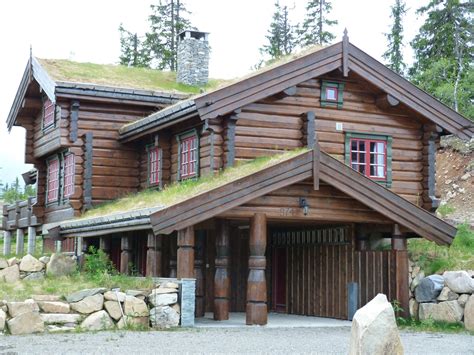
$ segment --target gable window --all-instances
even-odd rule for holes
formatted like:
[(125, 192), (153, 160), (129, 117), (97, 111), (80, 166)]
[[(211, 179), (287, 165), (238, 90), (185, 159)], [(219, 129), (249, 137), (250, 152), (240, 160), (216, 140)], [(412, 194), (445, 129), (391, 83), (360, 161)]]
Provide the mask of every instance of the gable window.
[(55, 104), (48, 98), (46, 98), (43, 103), (43, 129), (48, 128), (54, 125), (55, 121)]
[(198, 174), (198, 163), (199, 155), (198, 146), (199, 142), (198, 140), (197, 133), (194, 129), (193, 131), (182, 135), (178, 136), (179, 148), (179, 179), (186, 179), (196, 177)]
[(346, 139), (345, 156), (346, 164), (352, 167), (353, 169), (366, 176), (389, 187), (391, 186), (392, 175), (391, 164), (391, 146), (392, 138), (388, 136), (378, 135), (371, 135), (352, 133), (346, 133)]
[(343, 83), (322, 80), (321, 85), (321, 107), (335, 107), (341, 109), (343, 105), (343, 92), (345, 84)]
[(64, 156), (64, 197), (66, 198), (72, 196), (74, 193), (74, 187), (75, 165), (75, 158), (74, 154), (68, 154)]
[(47, 176), (48, 180), (47, 187), (47, 203), (57, 202), (59, 198), (59, 187), (60, 169), (59, 158), (55, 157), (48, 161), (47, 170)]
[(157, 147), (153, 146), (148, 148), (148, 163), (149, 161), (148, 170), (148, 181), (150, 186), (160, 185), (161, 161), (161, 150)]

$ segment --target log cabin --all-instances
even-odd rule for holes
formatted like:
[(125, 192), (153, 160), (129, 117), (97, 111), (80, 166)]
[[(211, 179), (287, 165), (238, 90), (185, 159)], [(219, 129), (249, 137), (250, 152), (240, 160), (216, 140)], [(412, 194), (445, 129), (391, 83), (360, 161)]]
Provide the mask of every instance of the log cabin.
[[(227, 320), (230, 312), (246, 312), (246, 324), (266, 324), (269, 311), (303, 315), (351, 319), (356, 310), (380, 292), (401, 303), (406, 315), (409, 300), (407, 238), (425, 238), (440, 244), (451, 244), (457, 229), (434, 215), (439, 200), (435, 190), (435, 155), (441, 134), (453, 134), (465, 139), (473, 138), (474, 123), (450, 109), (350, 43), (346, 32), (341, 42), (322, 48), (315, 48), (225, 86), (193, 96), (53, 81), (41, 61), (30, 59), (7, 123), (26, 127), (26, 162), (36, 164), (39, 196), (28, 204), (37, 230), (41, 230), (45, 241), (52, 240), (71, 246), (79, 255), (92, 245), (105, 251), (120, 272), (196, 279), (196, 318), (212, 311), (215, 320)], [(180, 67), (192, 72), (178, 75), (185, 83), (202, 85), (207, 74), (206, 59), (198, 58)], [(180, 53), (186, 57), (186, 46), (208, 48), (206, 32), (184, 31), (179, 37)], [(19, 225), (18, 203), (12, 217), (5, 208), (5, 234)]]

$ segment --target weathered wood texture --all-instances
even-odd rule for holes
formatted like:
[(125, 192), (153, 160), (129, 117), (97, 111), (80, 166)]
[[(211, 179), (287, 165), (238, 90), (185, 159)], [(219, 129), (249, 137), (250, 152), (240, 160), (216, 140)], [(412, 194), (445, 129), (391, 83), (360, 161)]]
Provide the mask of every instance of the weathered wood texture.
[(194, 253), (195, 237), (194, 227), (188, 227), (178, 231), (177, 236), (177, 244), (178, 248), (177, 253), (177, 278), (194, 278), (194, 261), (195, 257)]
[(229, 319), (230, 303), (230, 275), (229, 270), (230, 248), (230, 231), (229, 222), (226, 220), (217, 220), (218, 227), (217, 228), (215, 249), (216, 251), (214, 285), (214, 320), (225, 320)]

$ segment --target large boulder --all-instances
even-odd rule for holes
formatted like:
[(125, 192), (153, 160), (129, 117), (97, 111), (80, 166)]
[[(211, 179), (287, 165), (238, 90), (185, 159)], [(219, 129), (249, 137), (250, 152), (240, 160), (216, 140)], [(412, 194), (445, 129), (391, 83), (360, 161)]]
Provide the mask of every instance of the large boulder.
[(105, 301), (104, 303), (104, 307), (105, 309), (112, 318), (117, 321), (122, 317), (122, 311), (118, 302), (116, 301)]
[(365, 354), (379, 355), (386, 354), (403, 354), (403, 348), (396, 323), (394, 311), (391, 305), (384, 294), (379, 294), (355, 313), (352, 323), (350, 350), (350, 354), (356, 354), (360, 355)]
[(160, 306), (150, 309), (150, 319), (152, 327), (157, 328), (164, 328), (175, 327), (179, 325), (180, 317), (179, 313), (176, 310), (169, 306)]
[(87, 297), (82, 300), (78, 302), (72, 303), (70, 305), (71, 309), (79, 313), (85, 314), (89, 314), (97, 311), (102, 310), (104, 302), (104, 298), (102, 294), (98, 294), (91, 296)]
[(418, 319), (418, 314), (419, 304), (415, 299), (411, 298), (409, 301), (409, 313), (412, 318), (417, 319)]
[(39, 301), (38, 304), (40, 308), (43, 313), (69, 313), (70, 311), (70, 306), (69, 304), (65, 302), (51, 301)]
[(419, 317), (420, 321), (431, 319), (437, 321), (441, 321), (451, 323), (455, 323), (460, 322), (463, 316), (463, 309), (456, 300), (443, 302), (437, 304), (433, 303), (421, 303), (419, 306)]
[(471, 295), (466, 294), (462, 294), (462, 296), (461, 294), (457, 300), (459, 304), (461, 307), (465, 307), (465, 305), (467, 302), (470, 296)]
[(114, 327), (114, 322), (105, 310), (102, 310), (91, 314), (81, 323), (80, 327), (81, 329), (93, 331), (110, 329)]
[(464, 310), (464, 320), (465, 328), (469, 331), (474, 331), (474, 295), (471, 295), (465, 305)]
[(173, 289), (166, 289), (173, 293), (167, 293), (169, 292), (164, 293), (159, 289), (154, 289), (148, 297), (148, 302), (155, 307), (161, 306), (165, 306), (173, 304), (177, 302), (178, 301), (178, 297), (177, 290)]
[(459, 295), (448, 288), (450, 287), (444, 287), (441, 292), (439, 296), (437, 298), (438, 301), (450, 301), (455, 300), (459, 298)]
[(70, 303), (77, 302), (78, 302), (89, 296), (93, 296), (100, 293), (103, 293), (107, 290), (104, 288), (95, 288), (91, 289), (86, 289), (78, 291), (66, 297), (66, 301)]
[(125, 300), (126, 294), (123, 292), (108, 291), (104, 293), (104, 297), (106, 301), (115, 301), (124, 302)]
[(81, 318), (81, 315), (77, 314), (72, 314), (46, 313), (42, 313), (41, 317), (45, 324), (74, 324), (78, 323)]
[(37, 272), (41, 271), (44, 267), (44, 264), (30, 254), (27, 254), (22, 258), (19, 266), (20, 270), (20, 271), (27, 272)]
[(124, 304), (124, 314), (128, 316), (135, 317), (145, 317), (149, 316), (149, 311), (147, 306), (146, 303), (142, 300), (136, 297), (132, 296), (126, 296)]
[(444, 286), (444, 280), (442, 276), (438, 275), (430, 275), (430, 276), (423, 278), (419, 283), (415, 290), (415, 298), (418, 303), (429, 302), (435, 302), (440, 293)]
[(40, 312), (27, 312), (19, 315), (7, 321), (8, 327), (12, 335), (17, 335), (44, 332), (44, 323), (39, 313)]
[(20, 273), (19, 268), (17, 264), (8, 267), (1, 270), (0, 271), (0, 282), (14, 283), (15, 282), (19, 280), (20, 280)]
[(50, 261), (50, 257), (48, 256), (43, 256), (38, 259), (38, 260), (44, 264), (46, 264)]
[(7, 317), (5, 312), (1, 309), (0, 310), (0, 332), (1, 332), (5, 329), (6, 317)]
[(453, 291), (460, 294), (465, 293), (474, 293), (474, 281), (466, 271), (446, 271), (443, 275), (446, 285)]
[(34, 272), (29, 274), (23, 278), (23, 281), (39, 281), (44, 280), (44, 276), (43, 272)]
[(56, 276), (54, 277), (65, 276), (70, 275), (76, 271), (76, 261), (68, 255), (59, 253), (53, 253), (46, 267), (46, 271), (47, 275)]
[(8, 261), (6, 259), (0, 258), (0, 269), (3, 269), (8, 267), (9, 265), (8, 266)]
[(34, 312), (39, 312), (39, 308), (37, 303), (33, 300), (32, 299), (28, 299), (23, 302), (7, 302), (8, 312), (11, 317), (16, 317), (21, 314), (23, 313)]
[(117, 328), (119, 329), (123, 329), (127, 327), (129, 328), (136, 329), (140, 329), (140, 330), (149, 328), (149, 321), (150, 323), (149, 317), (139, 317), (123, 316), (117, 323)]
[(31, 298), (36, 301), (38, 302), (41, 301), (50, 301), (52, 302), (61, 300), (61, 297), (56, 295), (32, 295)]

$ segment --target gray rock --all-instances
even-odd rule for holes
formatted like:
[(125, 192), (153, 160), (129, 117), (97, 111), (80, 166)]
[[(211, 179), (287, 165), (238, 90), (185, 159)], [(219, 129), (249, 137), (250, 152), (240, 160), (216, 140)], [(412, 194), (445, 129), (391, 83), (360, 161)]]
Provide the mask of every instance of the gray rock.
[(51, 325), (47, 325), (46, 330), (47, 332), (52, 333), (58, 333), (71, 332), (75, 330), (77, 328), (74, 326), (63, 326)]
[(464, 322), (466, 330), (470, 331), (474, 331), (474, 295), (471, 295), (465, 305), (464, 310)]
[(436, 304), (434, 303), (421, 303), (419, 306), (419, 317), (420, 321), (427, 320), (431, 318), (436, 321), (442, 321), (452, 323), (460, 322), (462, 318), (463, 314), (463, 309), (457, 301), (447, 301)]
[(180, 317), (179, 313), (176, 310), (169, 306), (160, 306), (150, 309), (150, 319), (152, 327), (157, 328), (164, 328), (175, 327), (179, 325)]
[(418, 319), (418, 313), (419, 305), (414, 298), (411, 298), (409, 301), (409, 312), (411, 317), (415, 319)]
[(469, 295), (467, 294), (463, 294), (459, 296), (458, 300), (457, 300), (459, 304), (461, 307), (465, 307), (465, 305), (467, 302), (469, 298)]
[(165, 282), (158, 287), (160, 288), (168, 288), (177, 289), (175, 290), (179, 289), (179, 284), (178, 284), (174, 282)]
[(77, 267), (76, 262), (74, 259), (67, 255), (54, 253), (51, 257), (46, 267), (46, 271), (47, 275), (55, 276), (57, 277), (70, 275), (75, 272)]
[(144, 301), (132, 296), (126, 296), (126, 298), (124, 304), (124, 314), (128, 316), (137, 317), (145, 317), (149, 316), (149, 311), (147, 306), (145, 302)]
[(84, 314), (89, 314), (97, 311), (102, 310), (104, 302), (104, 298), (102, 294), (98, 294), (91, 296), (89, 296), (78, 302), (72, 303), (70, 303), (70, 306), (73, 311)]
[(8, 266), (8, 261), (6, 259), (0, 258), (0, 269), (3, 269), (8, 267), (9, 265)]
[(69, 313), (70, 311), (70, 306), (69, 304), (65, 302), (51, 301), (39, 301), (38, 304), (41, 311), (41, 312), (46, 313)]
[(0, 309), (0, 332), (2, 332), (5, 328), (6, 318), (7, 316), (5, 312), (4, 311)]
[(122, 292), (116, 291), (118, 292), (112, 291), (108, 291), (104, 293), (104, 296), (105, 300), (110, 301), (117, 301), (117, 297), (120, 303), (125, 301), (126, 294)]
[(43, 256), (38, 259), (38, 260), (44, 264), (46, 264), (50, 261), (50, 257), (48, 256)]
[(373, 354), (371, 355), (399, 354), (403, 354), (403, 349), (395, 319), (395, 315), (391, 305), (384, 294), (379, 294), (355, 313), (352, 323), (350, 346), (350, 354), (354, 355)]
[(466, 271), (446, 271), (443, 275), (446, 284), (452, 291), (460, 294), (465, 293), (469, 294), (470, 293), (474, 293), (474, 281)]
[(28, 275), (23, 278), (23, 281), (39, 281), (44, 280), (44, 274), (41, 272), (35, 272)]
[(71, 303), (80, 301), (87, 297), (95, 295), (101, 293), (103, 293), (108, 289), (104, 288), (94, 288), (92, 289), (86, 289), (73, 293), (66, 297), (67, 302)]
[(145, 296), (145, 297), (149, 295), (150, 293), (150, 291), (146, 290), (127, 290), (125, 291), (126, 295), (131, 296), (137, 297), (138, 296)]
[(16, 317), (22, 313), (39, 312), (39, 308), (37, 303), (33, 300), (32, 299), (28, 299), (23, 302), (7, 302), (8, 312), (11, 317)]
[(32, 295), (31, 298), (36, 301), (38, 302), (39, 301), (60, 301), (61, 299), (61, 297), (56, 295)]
[(72, 314), (46, 313), (42, 313), (41, 317), (45, 324), (76, 324), (80, 321), (81, 317), (81, 315), (77, 314)]
[(459, 298), (459, 295), (456, 293), (452, 291), (447, 287), (444, 287), (441, 292), (437, 299), (439, 301), (450, 301), (455, 300)]
[(105, 309), (112, 318), (117, 321), (122, 317), (122, 311), (120, 308), (119, 303), (116, 302), (118, 301), (105, 301), (104, 303), (104, 307)]
[(430, 276), (423, 278), (418, 285), (415, 290), (415, 297), (417, 302), (419, 303), (436, 301), (436, 299), (439, 295), (441, 291), (444, 286), (444, 281), (442, 276), (438, 275), (430, 275)]
[(4, 269), (0, 270), (0, 282), (13, 283), (19, 280), (20, 280), (20, 273), (18, 265), (14, 264), (14, 265), (8, 267)]
[(91, 314), (80, 324), (81, 329), (93, 331), (111, 329), (114, 327), (114, 322), (105, 310), (101, 310)]
[(11, 258), (7, 260), (8, 264), (8, 266), (10, 266), (17, 265), (19, 261), (16, 257), (11, 257)]
[(20, 271), (29, 272), (37, 272), (41, 271), (44, 267), (44, 264), (30, 254), (26, 254), (28, 255), (23, 256), (19, 265)]
[(39, 312), (26, 312), (28, 313), (23, 313), (7, 321), (8, 327), (12, 335), (30, 334), (35, 333), (44, 332), (44, 322), (40, 316)]
[(178, 294), (176, 293), (168, 293), (162, 294), (156, 293), (157, 289), (154, 289), (148, 298), (148, 302), (155, 307), (160, 306), (170, 305), (176, 303), (178, 300)]
[(149, 317), (139, 317), (123, 316), (117, 323), (117, 328), (119, 329), (123, 329), (127, 327), (134, 329), (132, 328), (144, 329), (149, 328), (149, 321), (150, 323)]

